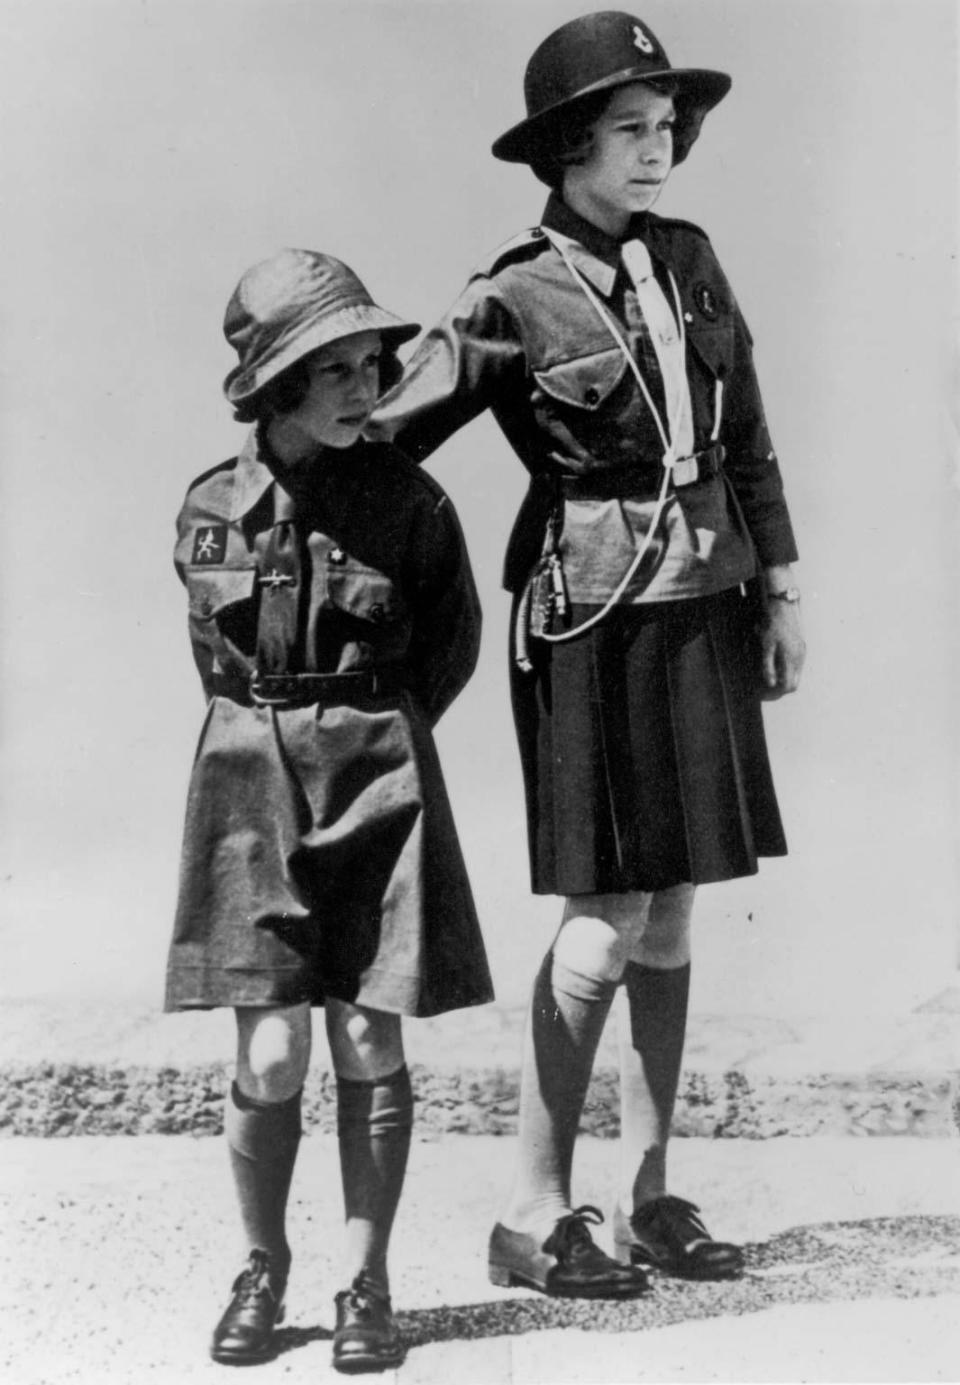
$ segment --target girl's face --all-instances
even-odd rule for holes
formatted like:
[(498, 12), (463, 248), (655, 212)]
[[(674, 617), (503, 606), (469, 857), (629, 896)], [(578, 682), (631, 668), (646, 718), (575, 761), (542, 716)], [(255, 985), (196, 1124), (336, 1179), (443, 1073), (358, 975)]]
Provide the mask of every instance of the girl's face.
[(343, 337), (317, 350), (308, 360), (309, 387), (305, 398), (298, 408), (287, 416), (288, 423), (309, 442), (339, 449), (349, 448), (357, 441), (376, 403), (379, 392), (381, 343), (379, 330), (366, 330)]
[(570, 207), (596, 226), (614, 236), (623, 233), (631, 215), (649, 210), (659, 195), (673, 164), (674, 100), (637, 81), (616, 89), (604, 111), (592, 127), (592, 142), (584, 163), (570, 165), (564, 174), (563, 197)]

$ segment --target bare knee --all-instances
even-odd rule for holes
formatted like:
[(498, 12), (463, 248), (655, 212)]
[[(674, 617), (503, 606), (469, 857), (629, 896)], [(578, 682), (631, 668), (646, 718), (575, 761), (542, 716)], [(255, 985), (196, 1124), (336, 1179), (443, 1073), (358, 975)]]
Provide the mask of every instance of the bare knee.
[(327, 1032), (334, 1071), (339, 1077), (362, 1082), (376, 1081), (398, 1070), (405, 1062), (400, 1016), (328, 998), (325, 1003)]
[(630, 952), (630, 960), (657, 969), (673, 969), (688, 965), (691, 955), (691, 920), (695, 889), (692, 884), (681, 884), (653, 893), (651, 900), (647, 925), (635, 942)]
[(570, 897), (566, 902), (562, 924), (553, 947), (554, 957), (568, 968), (599, 979), (615, 982), (620, 980), (636, 937), (644, 930), (650, 902), (649, 893), (629, 892), (622, 894), (582, 895)]
[(296, 1094), (303, 1086), (309, 1064), (311, 1045), (311, 1008), (306, 1004), (290, 1007), (238, 1008), (236, 1012), (238, 1030), (237, 1083), (243, 1093), (254, 1100), (269, 1103), (284, 1101)]

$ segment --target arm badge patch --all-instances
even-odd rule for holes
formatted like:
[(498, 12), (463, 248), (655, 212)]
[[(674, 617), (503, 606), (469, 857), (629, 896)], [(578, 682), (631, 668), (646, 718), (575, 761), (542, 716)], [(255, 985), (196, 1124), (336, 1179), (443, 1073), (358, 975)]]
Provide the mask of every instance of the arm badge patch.
[(694, 286), (693, 294), (695, 303), (701, 314), (709, 321), (713, 322), (718, 319), (720, 310), (719, 304), (715, 293), (709, 284), (701, 282)]
[(227, 538), (227, 526), (222, 524), (201, 526), (195, 532), (192, 559), (193, 565), (218, 565), (223, 563), (226, 554)]

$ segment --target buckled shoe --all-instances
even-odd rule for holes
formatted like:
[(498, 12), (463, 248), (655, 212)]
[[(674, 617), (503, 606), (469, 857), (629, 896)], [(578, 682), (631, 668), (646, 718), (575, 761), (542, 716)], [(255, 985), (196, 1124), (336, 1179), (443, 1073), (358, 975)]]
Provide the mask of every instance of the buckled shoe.
[(247, 1364), (265, 1360), (272, 1352), (274, 1328), (283, 1320), (284, 1312), (283, 1302), (286, 1278), (273, 1271), (269, 1254), (261, 1249), (252, 1249), (247, 1265), (233, 1283), (231, 1300), (214, 1331), (210, 1352), (213, 1360), (227, 1364)]
[(643, 1270), (631, 1264), (622, 1264), (606, 1255), (593, 1240), (588, 1226), (603, 1223), (603, 1217), (597, 1208), (585, 1204), (559, 1219), (549, 1237), (541, 1244), (536, 1237), (496, 1224), (490, 1237), (488, 1265), (490, 1282), (501, 1287), (530, 1287), (552, 1297), (599, 1299), (626, 1299), (640, 1296), (649, 1286)]
[(340, 1372), (349, 1373), (380, 1370), (399, 1367), (405, 1356), (405, 1349), (394, 1323), (390, 1298), (374, 1287), (370, 1280), (362, 1273), (353, 1280), (349, 1289), (342, 1291), (335, 1296), (336, 1322), (333, 1339), (332, 1365)]
[(663, 1195), (637, 1208), (628, 1219), (618, 1207), (614, 1214), (614, 1245), (617, 1256), (625, 1263), (656, 1269), (670, 1275), (693, 1280), (717, 1280), (738, 1278), (743, 1274), (744, 1256), (740, 1247), (730, 1243), (715, 1241), (706, 1229), (695, 1204), (674, 1195)]

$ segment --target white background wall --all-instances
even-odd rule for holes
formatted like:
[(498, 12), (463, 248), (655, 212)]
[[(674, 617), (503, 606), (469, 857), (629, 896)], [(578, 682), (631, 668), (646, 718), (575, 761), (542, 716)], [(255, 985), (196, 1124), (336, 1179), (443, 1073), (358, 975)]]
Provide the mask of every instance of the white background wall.
[[(284, 244), (329, 250), (350, 261), (385, 305), (428, 322), (449, 303), (480, 256), (540, 215), (544, 191), (526, 170), (492, 161), (489, 143), (523, 114), (521, 84), (526, 57), (551, 28), (594, 6), (550, 0), (4, 0), (0, 7), (0, 99), (3, 128), (2, 376), (0, 898), (1, 992), (159, 998), (174, 895), (183, 797), (202, 705), (186, 642), (183, 595), (170, 564), (173, 519), (190, 478), (237, 450), (243, 437), (218, 393), (231, 358), (219, 332), (225, 300), (246, 265)], [(706, 226), (753, 329), (764, 391), (798, 529), (810, 659), (803, 691), (769, 710), (768, 727), (792, 854), (753, 878), (700, 893), (695, 1001), (700, 1008), (777, 1013), (900, 1008), (954, 981), (957, 931), (957, 483), (950, 344), (956, 307), (957, 191), (955, 13), (948, 0), (647, 0), (641, 11), (676, 63), (731, 71), (735, 84), (657, 208)], [(498, 589), (500, 559), (524, 477), (491, 422), (481, 419), (430, 462), (460, 508), (482, 590), (487, 621), (480, 673), (440, 729), (440, 742), (502, 998), (521, 997), (558, 911), (555, 901), (529, 900), (519, 781), (505, 692), (506, 598)]]

